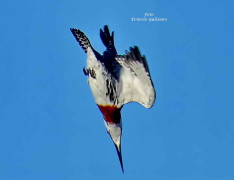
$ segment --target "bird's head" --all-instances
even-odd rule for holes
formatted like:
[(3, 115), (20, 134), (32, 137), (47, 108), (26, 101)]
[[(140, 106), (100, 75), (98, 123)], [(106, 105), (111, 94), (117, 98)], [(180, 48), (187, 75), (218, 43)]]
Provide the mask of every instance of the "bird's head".
[(122, 131), (121, 114), (120, 112), (121, 110), (122, 109), (115, 106), (104, 106), (98, 105), (99, 108), (102, 113), (105, 120), (105, 122), (104, 120), (107, 130), (107, 131), (111, 138), (114, 144), (117, 151), (117, 152), (121, 166), (123, 172), (123, 165), (121, 151), (121, 139)]
[(123, 166), (122, 158), (121, 147), (121, 143), (122, 127), (121, 122), (117, 124), (111, 123), (109, 123), (105, 121), (105, 126), (106, 124), (107, 131), (111, 138), (115, 146), (119, 159), (122, 170), (124, 173)]
[(107, 130), (107, 131), (116, 147), (118, 150), (119, 152), (121, 149), (121, 140), (122, 130), (121, 123), (115, 124), (110, 123), (106, 122), (105, 123)]

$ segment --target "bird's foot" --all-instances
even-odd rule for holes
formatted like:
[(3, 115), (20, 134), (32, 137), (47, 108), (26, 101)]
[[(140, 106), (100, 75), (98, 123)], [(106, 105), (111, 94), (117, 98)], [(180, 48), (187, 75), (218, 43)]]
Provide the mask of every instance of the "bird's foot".
[(83, 68), (84, 75), (87, 75), (85, 76), (89, 75), (89, 69)]
[(89, 69), (89, 73), (91, 77), (95, 79), (96, 78), (96, 74), (94, 70), (93, 69)]

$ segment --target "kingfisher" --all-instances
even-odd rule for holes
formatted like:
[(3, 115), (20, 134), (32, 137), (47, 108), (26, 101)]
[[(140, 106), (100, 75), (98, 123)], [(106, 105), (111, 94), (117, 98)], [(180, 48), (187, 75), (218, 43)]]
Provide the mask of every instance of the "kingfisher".
[(86, 35), (80, 29), (70, 28), (70, 29), (75, 38), (87, 55), (87, 66), (83, 70), (84, 74), (88, 76), (88, 83), (90, 87), (96, 103), (103, 116), (105, 125), (108, 133), (110, 136), (116, 148), (122, 171), (124, 172), (121, 149), (122, 124), (121, 115), (121, 109), (126, 103), (133, 102), (139, 103), (146, 108), (152, 108), (156, 98), (156, 93), (150, 74), (148, 65), (145, 56), (141, 54), (137, 46), (130, 47), (129, 51), (126, 50), (124, 55), (118, 55), (117, 51), (114, 44), (114, 31), (110, 34), (109, 28), (106, 24), (103, 29), (100, 29), (100, 37), (106, 49), (102, 54), (99, 53), (94, 49)]

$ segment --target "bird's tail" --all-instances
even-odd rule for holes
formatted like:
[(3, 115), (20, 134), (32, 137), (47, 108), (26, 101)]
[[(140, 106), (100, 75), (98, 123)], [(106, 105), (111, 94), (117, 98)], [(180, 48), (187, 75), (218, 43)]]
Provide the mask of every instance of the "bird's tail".
[(108, 49), (115, 49), (114, 44), (114, 33), (113, 31), (110, 36), (110, 32), (109, 29), (107, 25), (105, 25), (103, 29), (104, 30), (100, 29), (100, 37), (103, 43), (106, 47)]
[(89, 40), (83, 32), (78, 29), (72, 28), (70, 28), (71, 31), (74, 36), (79, 43), (83, 50), (87, 53), (87, 49), (90, 47), (92, 47), (90, 42)]

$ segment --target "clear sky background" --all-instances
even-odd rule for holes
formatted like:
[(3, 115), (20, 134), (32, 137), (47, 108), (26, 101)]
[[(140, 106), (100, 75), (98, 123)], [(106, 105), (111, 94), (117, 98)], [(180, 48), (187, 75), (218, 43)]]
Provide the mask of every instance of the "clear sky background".
[[(93, 1), (69, 0), (65, 1), (29, 0), (19, 1), (1, 0), (0, 11), (0, 134), (0, 180), (48, 180), (109, 179), (114, 180), (126, 179), (193, 180), (220, 179), (225, 180), (234, 179), (234, 117), (233, 109), (234, 93), (233, 77), (234, 57), (233, 53), (234, 25), (233, 1), (229, 0), (217, 1), (213, 0), (179, 1), (158, 0), (130, 1), (121, 0), (112, 2), (105, 0)], [(116, 151), (113, 144), (106, 131), (102, 116), (94, 102), (87, 80), (82, 71), (86, 64), (86, 55), (75, 40), (69, 30), (70, 27), (78, 28), (86, 33), (96, 50), (102, 52), (104, 48), (99, 37), (99, 29), (107, 24), (115, 33), (115, 42), (118, 53), (121, 54), (131, 46), (138, 45), (142, 53), (146, 55), (154, 84), (157, 92), (156, 104), (149, 110), (136, 103), (125, 105), (122, 111), (123, 126), (122, 151), (125, 170), (125, 174), (122, 174)], [(154, 13), (154, 17), (168, 18), (166, 22), (132, 22), (131, 17), (142, 18), (145, 13)]]

